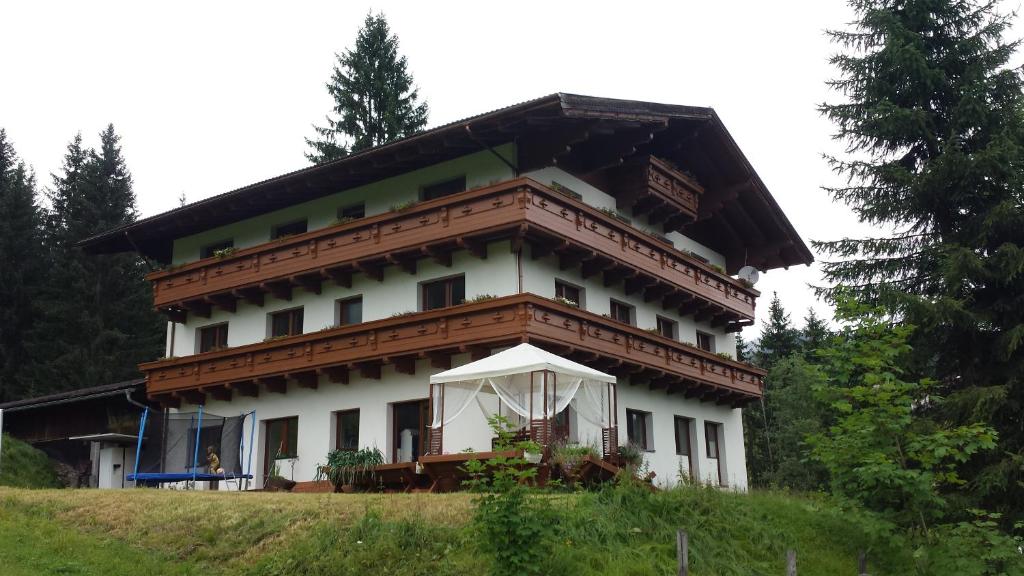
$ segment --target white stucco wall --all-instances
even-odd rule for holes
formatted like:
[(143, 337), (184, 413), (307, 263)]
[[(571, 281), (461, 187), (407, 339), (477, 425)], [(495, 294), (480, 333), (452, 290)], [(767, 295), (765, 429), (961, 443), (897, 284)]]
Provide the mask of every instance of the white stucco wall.
[[(466, 176), (467, 190), (501, 182), (513, 178), (512, 170), (488, 150), (476, 153), (392, 177), (286, 208), (174, 240), (172, 263), (176, 265), (199, 259), (201, 247), (230, 239), (234, 241), (234, 247), (241, 249), (269, 241), (272, 229), (277, 226), (306, 218), (308, 230), (323, 228), (336, 221), (339, 208), (364, 203), (366, 217), (387, 212), (391, 206), (418, 199), (422, 187), (462, 175)], [(496, 147), (497, 151), (507, 158), (514, 158), (516, 148), (512, 143)]]

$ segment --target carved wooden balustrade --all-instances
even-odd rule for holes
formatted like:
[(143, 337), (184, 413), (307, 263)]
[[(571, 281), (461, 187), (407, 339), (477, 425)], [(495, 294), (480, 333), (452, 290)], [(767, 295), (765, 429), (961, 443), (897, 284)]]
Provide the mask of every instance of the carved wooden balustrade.
[(696, 181), (665, 161), (653, 156), (641, 156), (618, 168), (614, 169), (613, 186), (619, 208), (629, 210), (635, 215), (647, 214), (652, 224), (662, 224), (665, 230), (678, 230), (697, 218), (700, 196), (705, 191)]
[(419, 204), (405, 210), (378, 215), (247, 248), (219, 258), (214, 257), (147, 275), (153, 284), (155, 306), (180, 322), (187, 312), (208, 318), (213, 305), (233, 312), (239, 299), (262, 306), (265, 293), (289, 300), (295, 286), (318, 293), (326, 280), (350, 287), (353, 274), (365, 274), (381, 281), (383, 267), (394, 265), (415, 274), (418, 259), (429, 257), (450, 266), (453, 251), (463, 249), (485, 258), (487, 242), (507, 238), (531, 243), (533, 257), (556, 253), (563, 268), (578, 266), (585, 277), (601, 273), (607, 286), (622, 281), (628, 293), (642, 293), (645, 301), (660, 301), (662, 305), (732, 329), (751, 324), (758, 292), (658, 239), (589, 206), (528, 179), (520, 179)]
[(528, 341), (630, 380), (630, 382), (723, 404), (740, 405), (761, 395), (763, 371), (640, 329), (531, 294), (520, 294), (438, 310), (416, 313), (179, 358), (168, 359), (139, 365), (147, 377), (147, 393), (155, 400), (172, 405), (183, 399), (198, 404), (208, 395), (216, 399), (229, 400), (233, 394), (286, 393), (289, 385), (315, 388), (323, 382), (347, 383), (352, 370), (367, 378), (380, 378), (385, 363), (402, 373), (415, 374), (418, 359), (440, 369), (451, 367), (451, 355), (469, 352), (474, 359), (488, 355), (491, 348)]

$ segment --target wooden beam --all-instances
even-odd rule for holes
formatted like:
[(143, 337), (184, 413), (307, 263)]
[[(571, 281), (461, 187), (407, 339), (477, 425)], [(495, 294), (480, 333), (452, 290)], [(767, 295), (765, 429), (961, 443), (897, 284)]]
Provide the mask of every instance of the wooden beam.
[(674, 290), (672, 286), (667, 284), (657, 283), (655, 285), (645, 288), (643, 296), (645, 303), (653, 302), (662, 299), (667, 294)]
[(322, 290), (322, 278), (318, 271), (314, 273), (293, 276), (290, 278), (291, 282), (301, 287), (308, 292), (317, 295), (321, 294)]
[(250, 304), (260, 307), (264, 306), (264, 292), (258, 287), (249, 287), (236, 289), (231, 291), (232, 295), (239, 299), (241, 299)]
[(487, 259), (487, 247), (486, 242), (467, 238), (457, 238), (457, 244), (460, 248), (468, 251), (472, 255), (480, 259)]
[(201, 389), (201, 391), (210, 395), (213, 399), (223, 401), (230, 401), (232, 397), (231, 390), (225, 385), (221, 386), (214, 386)]
[(318, 386), (318, 375), (316, 371), (305, 371), (303, 372), (291, 373), (287, 374), (287, 378), (294, 380), (300, 388), (316, 389)]
[(316, 371), (318, 375), (325, 375), (331, 383), (349, 384), (349, 369), (345, 366), (330, 366), (332, 367), (321, 368)]
[(431, 258), (440, 265), (451, 268), (452, 264), (452, 252), (450, 249), (446, 250), (437, 247), (425, 246), (421, 248), (422, 254)]
[(204, 393), (198, 390), (183, 390), (179, 391), (175, 391), (171, 393), (172, 396), (193, 405), (200, 405), (205, 404), (206, 397)]
[(386, 261), (393, 265), (397, 266), (409, 274), (414, 276), (417, 272), (417, 262), (416, 258), (410, 257), (401, 257), (391, 254), (385, 256)]
[(228, 293), (229, 294), (213, 294), (203, 299), (208, 303), (224, 311), (232, 313), (236, 312), (237, 306), (237, 299)]
[(352, 267), (357, 271), (376, 281), (381, 282), (383, 281), (383, 268), (379, 266), (374, 266), (361, 262), (355, 262)]
[(258, 378), (257, 382), (266, 388), (268, 392), (283, 394), (287, 393), (287, 382), (285, 376), (270, 376), (272, 377)]
[(211, 305), (205, 301), (199, 300), (188, 300), (180, 304), (180, 306), (192, 314), (199, 317), (209, 319), (211, 315)]
[(385, 357), (384, 362), (393, 364), (394, 368), (396, 372), (411, 375), (415, 375), (416, 367), (416, 356), (402, 356), (398, 357)]
[(352, 284), (352, 272), (349, 270), (338, 268), (325, 268), (320, 271), (323, 277), (331, 279), (336, 285), (347, 288), (351, 288)]
[(290, 282), (286, 281), (273, 281), (260, 284), (261, 289), (269, 293), (276, 298), (287, 301), (291, 301), (292, 297), (292, 286)]
[(442, 352), (427, 352), (420, 355), (428, 359), (429, 359), (430, 365), (435, 368), (446, 370), (451, 369), (451, 354), (446, 352)]
[(157, 403), (164, 408), (180, 408), (181, 404), (180, 399), (170, 394), (162, 394), (156, 395), (150, 397), (151, 400)]
[(459, 345), (460, 352), (465, 353), (469, 353), (472, 361), (476, 361), (484, 358), (490, 356), (490, 349), (484, 346), (470, 345)]
[(230, 383), (225, 386), (232, 391), (237, 391), (240, 396), (254, 397), (258, 397), (259, 393), (259, 388), (258, 383), (252, 380), (248, 380), (244, 381), (239, 381)]
[(630, 278), (627, 278), (624, 286), (626, 294), (629, 295), (639, 292), (656, 283), (656, 279), (643, 275), (638, 274)]
[(354, 364), (354, 368), (358, 370), (362, 378), (380, 380), (381, 378), (381, 374), (382, 362), (362, 362)]
[(185, 323), (187, 320), (188, 311), (180, 307), (171, 306), (162, 308), (159, 311), (166, 315), (169, 321), (177, 323)]

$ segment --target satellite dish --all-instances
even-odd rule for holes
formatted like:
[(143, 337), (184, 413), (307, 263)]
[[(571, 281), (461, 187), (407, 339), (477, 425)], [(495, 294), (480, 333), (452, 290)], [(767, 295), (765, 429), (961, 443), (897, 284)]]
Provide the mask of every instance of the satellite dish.
[(737, 273), (738, 277), (745, 280), (751, 284), (756, 284), (759, 279), (759, 271), (755, 267), (751, 266), (743, 266)]

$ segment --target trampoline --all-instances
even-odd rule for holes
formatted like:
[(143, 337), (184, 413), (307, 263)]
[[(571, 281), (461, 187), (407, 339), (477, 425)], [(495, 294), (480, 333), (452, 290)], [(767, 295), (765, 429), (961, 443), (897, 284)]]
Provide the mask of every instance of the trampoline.
[[(152, 412), (147, 408), (142, 415), (139, 427), (134, 472), (127, 475), (127, 480), (150, 486), (166, 483), (210, 481), (238, 481), (251, 479), (252, 451), (255, 428), (255, 413), (251, 412), (229, 418), (204, 412), (201, 405), (196, 412), (180, 412), (170, 413)], [(248, 448), (248, 470), (243, 470), (242, 456)], [(245, 439), (246, 419), (250, 419), (248, 445)], [(211, 454), (215, 455), (220, 464), (213, 469), (214, 460)]]

